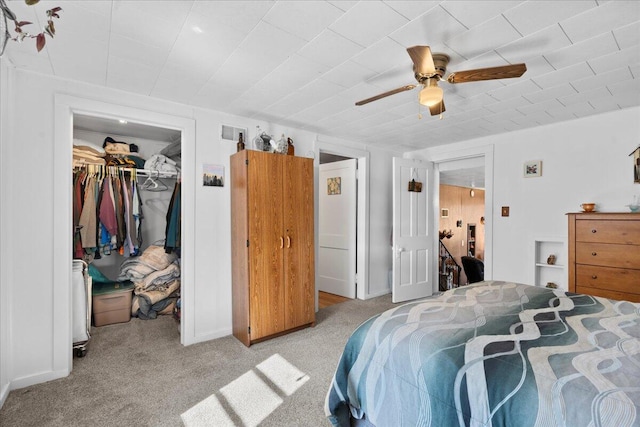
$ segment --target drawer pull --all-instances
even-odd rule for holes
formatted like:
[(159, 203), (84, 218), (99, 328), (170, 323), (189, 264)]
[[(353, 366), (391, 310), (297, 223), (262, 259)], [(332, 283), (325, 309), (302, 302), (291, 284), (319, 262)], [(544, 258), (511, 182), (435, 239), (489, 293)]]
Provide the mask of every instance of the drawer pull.
[(597, 279), (597, 275), (592, 275), (591, 278), (593, 279)]
[(597, 231), (596, 229), (592, 229), (591, 232), (595, 234)]
[(595, 252), (590, 253), (593, 255), (591, 256), (595, 256), (598, 254)]

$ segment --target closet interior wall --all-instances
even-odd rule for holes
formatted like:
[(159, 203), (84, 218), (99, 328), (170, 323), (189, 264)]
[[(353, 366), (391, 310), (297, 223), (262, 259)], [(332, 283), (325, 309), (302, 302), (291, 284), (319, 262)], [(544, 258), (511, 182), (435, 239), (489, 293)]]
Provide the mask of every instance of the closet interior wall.
[[(141, 252), (153, 244), (163, 245), (166, 235), (166, 217), (176, 180), (175, 178), (159, 178), (168, 187), (163, 191), (153, 191), (145, 190), (142, 186), (147, 177), (138, 176), (138, 182), (142, 204), (143, 221), (141, 227), (141, 232), (143, 240), (141, 247)], [(159, 141), (109, 133), (97, 132), (74, 128), (73, 133), (73, 138), (93, 143), (101, 146), (108, 135), (117, 141), (136, 144), (139, 149), (137, 155), (146, 160), (172, 143), (163, 141)], [(114, 251), (109, 255), (104, 255), (100, 258), (93, 261), (93, 265), (109, 278), (115, 280), (120, 272), (120, 266), (126, 258)]]

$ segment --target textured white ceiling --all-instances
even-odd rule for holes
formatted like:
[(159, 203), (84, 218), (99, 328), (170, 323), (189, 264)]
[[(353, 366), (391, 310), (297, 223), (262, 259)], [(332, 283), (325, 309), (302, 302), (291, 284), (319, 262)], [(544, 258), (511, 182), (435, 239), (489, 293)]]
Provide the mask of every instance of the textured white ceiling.
[[(30, 8), (21, 0), (6, 2), (20, 19), (34, 22), (32, 31), (44, 25), (46, 8), (62, 6), (54, 40), (48, 38), (45, 49), (37, 54), (33, 40), (9, 44), (5, 54), (16, 67), (138, 93), (361, 142), (405, 151), (517, 130), (640, 105), (640, 0), (534, 1), (162, 1), (68, 1), (44, 0)], [(524, 62), (529, 70), (520, 78), (453, 85), (443, 83), (446, 111), (442, 119), (426, 115), (418, 119), (417, 88), (357, 108), (354, 102), (414, 82), (407, 46), (430, 45), (433, 52), (446, 52), (451, 58), (447, 72)]]

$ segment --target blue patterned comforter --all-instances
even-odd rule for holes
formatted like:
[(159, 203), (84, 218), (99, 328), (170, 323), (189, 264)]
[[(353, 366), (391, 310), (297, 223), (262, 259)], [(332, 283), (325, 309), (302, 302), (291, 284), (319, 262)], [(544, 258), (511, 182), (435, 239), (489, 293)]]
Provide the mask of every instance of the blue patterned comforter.
[(640, 305), (514, 283), (487, 281), (451, 290), (440, 295), (402, 305), (375, 316), (359, 326), (347, 343), (326, 398), (325, 411), (333, 426), (349, 426), (349, 416), (359, 419), (366, 415), (366, 419), (377, 427), (396, 426), (577, 426), (640, 426)]

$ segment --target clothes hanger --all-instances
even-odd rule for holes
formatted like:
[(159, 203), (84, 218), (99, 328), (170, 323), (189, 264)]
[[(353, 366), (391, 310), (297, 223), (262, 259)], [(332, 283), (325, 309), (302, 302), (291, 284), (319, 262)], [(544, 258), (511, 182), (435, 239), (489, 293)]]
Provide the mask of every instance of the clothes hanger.
[[(164, 191), (168, 190), (168, 186), (159, 178), (159, 173), (158, 171), (150, 171), (147, 178), (140, 188), (147, 191), (156, 192)], [(155, 172), (155, 179), (154, 176), (154, 172)]]

